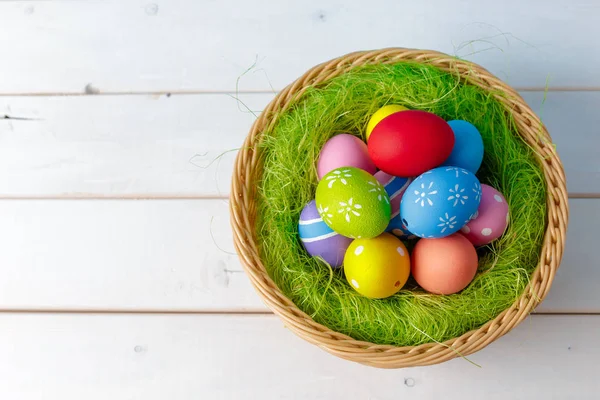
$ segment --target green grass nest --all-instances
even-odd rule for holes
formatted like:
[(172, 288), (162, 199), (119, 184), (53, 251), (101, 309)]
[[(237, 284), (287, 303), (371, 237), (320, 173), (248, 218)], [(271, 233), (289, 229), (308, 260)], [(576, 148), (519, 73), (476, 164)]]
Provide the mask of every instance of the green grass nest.
[[(541, 169), (532, 151), (518, 135), (511, 117), (493, 97), (493, 93), (460, 82), (457, 76), (426, 65), (414, 63), (358, 67), (317, 87), (311, 87), (286, 110), (277, 115), (277, 123), (265, 133), (260, 145), (264, 158), (264, 172), (259, 184), (257, 233), (263, 262), (268, 272), (285, 295), (317, 322), (356, 339), (381, 344), (411, 346), (433, 341), (444, 341), (461, 335), (486, 323), (511, 305), (522, 293), (538, 262), (546, 223), (546, 187)], [(340, 133), (350, 133), (362, 138), (369, 118), (377, 109), (387, 104), (398, 104), (435, 113), (446, 120), (463, 119), (473, 123), (481, 132), (485, 148), (484, 163), (478, 174), (479, 179), (501, 191), (509, 202), (511, 223), (502, 238), (479, 250), (479, 269), (475, 280), (459, 294), (444, 296), (428, 294), (419, 288), (411, 279), (397, 295), (381, 300), (373, 300), (361, 296), (348, 285), (341, 270), (333, 270), (321, 260), (309, 257), (299, 241), (297, 226), (301, 210), (314, 197), (317, 184), (316, 163), (321, 148), (330, 137)]]

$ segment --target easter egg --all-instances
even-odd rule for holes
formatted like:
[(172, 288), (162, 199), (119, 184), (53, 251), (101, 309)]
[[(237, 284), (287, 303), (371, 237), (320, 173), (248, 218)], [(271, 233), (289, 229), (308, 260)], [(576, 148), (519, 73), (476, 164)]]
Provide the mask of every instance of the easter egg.
[(488, 185), (482, 183), (481, 196), (481, 201), (476, 214), (473, 219), (461, 228), (461, 233), (476, 246), (480, 246), (488, 244), (502, 236), (508, 226), (509, 218), (509, 208), (505, 198), (499, 191)]
[(384, 233), (377, 237), (370, 239), (356, 239), (349, 245), (344, 258), (344, 270), (347, 281), (358, 293), (370, 298), (386, 298), (396, 293), (405, 285), (410, 273), (410, 255), (402, 242), (391, 234)]
[(333, 137), (327, 141), (321, 150), (317, 165), (317, 174), (319, 179), (329, 172), (337, 168), (342, 167), (350, 166), (362, 169), (371, 174), (376, 173), (376, 168), (368, 153), (367, 145), (361, 140), (353, 135), (345, 134), (340, 134)]
[(450, 155), (443, 164), (447, 166), (454, 166), (466, 169), (474, 173), (478, 171), (482, 163), (484, 152), (483, 141), (480, 133), (475, 126), (468, 122), (463, 120), (454, 120), (447, 122), (454, 134), (455, 140), (454, 146)]
[(317, 211), (316, 202), (313, 200), (305, 206), (300, 215), (298, 230), (300, 239), (306, 251), (312, 256), (316, 256), (320, 257), (332, 267), (336, 268), (342, 265), (345, 253), (352, 240), (351, 239), (338, 234), (328, 227), (322, 219)]
[(416, 238), (402, 223), (400, 213), (400, 205), (402, 197), (412, 180), (412, 178), (405, 178), (392, 176), (382, 171), (378, 171), (374, 176), (384, 187), (390, 199), (391, 207), (391, 219), (385, 230), (404, 240)]
[(374, 128), (369, 138), (368, 145), (369, 154), (377, 167), (389, 174), (402, 177), (410, 177), (419, 175), (442, 164), (451, 153), (454, 145), (454, 134), (448, 123), (438, 116), (428, 112), (417, 110), (407, 110), (392, 114), (381, 120)]
[(399, 209), (402, 196), (405, 192), (412, 179), (408, 178), (396, 177), (388, 174), (382, 171), (378, 171), (374, 176), (378, 181), (378, 182), (384, 186), (384, 188), (390, 199), (392, 219), (395, 214), (399, 213)]
[(423, 174), (416, 178), (409, 186), (401, 201), (400, 212), (404, 224), (408, 230), (417, 236), (424, 238), (438, 238), (448, 236), (460, 230), (471, 218), (477, 211), (481, 197), (481, 185), (473, 173), (465, 169), (454, 167), (439, 167)]
[(474, 246), (463, 235), (455, 234), (447, 237), (434, 239), (422, 239), (418, 241), (413, 250), (411, 260), (411, 272), (417, 283), (428, 292), (446, 295), (456, 293), (466, 288), (476, 275), (478, 264), (478, 257)]
[(366, 139), (368, 140), (371, 133), (374, 128), (381, 120), (390, 115), (394, 113), (407, 110), (407, 108), (403, 106), (399, 105), (387, 105), (382, 107), (373, 114), (370, 119), (367, 125), (366, 132)]
[(392, 217), (385, 231), (391, 233), (397, 237), (402, 240), (412, 240), (418, 237), (412, 233), (407, 229), (402, 220), (400, 213), (392, 214)]
[(360, 169), (352, 167), (342, 167), (327, 173), (319, 183), (316, 192), (316, 201), (318, 212), (327, 225), (336, 232), (347, 237), (356, 238), (374, 238), (383, 232), (389, 223), (391, 213), (389, 197), (383, 187), (374, 176)]

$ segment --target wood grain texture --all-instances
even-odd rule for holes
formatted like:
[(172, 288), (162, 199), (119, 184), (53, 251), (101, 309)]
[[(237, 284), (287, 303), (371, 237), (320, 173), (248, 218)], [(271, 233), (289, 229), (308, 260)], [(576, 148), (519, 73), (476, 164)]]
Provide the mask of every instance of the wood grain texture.
[(224, 200), (204, 201), (5, 201), (0, 208), (0, 242), (4, 243), (0, 258), (0, 308), (81, 309), (180, 310), (197, 309), (215, 311), (239, 311), (263, 309), (262, 303), (254, 293), (234, 254), (228, 252), (232, 249), (227, 206)]
[[(0, 310), (105, 310), (222, 312), (268, 311), (252, 288), (233, 251), (227, 203), (223, 200), (165, 200), (159, 201), (58, 200), (54, 201), (0, 201), (0, 241), (3, 245), (0, 258)], [(550, 294), (536, 311), (550, 313), (600, 313), (600, 296), (595, 288), (600, 280), (599, 254), (593, 251), (595, 235), (591, 235), (600, 223), (600, 202), (595, 199), (571, 200), (572, 213), (565, 256)]]
[(533, 92), (522, 93), (524, 98), (548, 128), (565, 169), (569, 193), (573, 194), (596, 195), (600, 194), (600, 161), (597, 155), (600, 143), (600, 92), (576, 92), (547, 93)]
[(253, 2), (172, 0), (168, 1), (146, 0), (76, 2), (75, 1), (0, 1), (0, 14), (2, 61), (0, 65), (0, 92), (16, 94), (31, 93), (78, 93), (202, 91), (231, 91), (236, 85), (237, 79), (256, 62), (255, 68), (240, 80), (242, 90), (269, 90), (271, 86), (280, 89), (313, 65), (352, 51), (398, 46), (437, 50), (458, 55), (479, 63), (514, 86), (544, 88), (548, 77), (553, 87), (600, 87), (600, 78), (592, 66), (600, 64), (600, 54), (596, 38), (600, 36), (600, 27), (596, 22), (600, 5), (592, 0), (529, 1), (507, 0), (503, 2), (460, 0), (451, 3), (441, 0), (425, 2), (391, 2), (387, 0), (373, 0), (366, 6), (341, 0), (290, 2), (259, 0)]
[(600, 321), (599, 316), (533, 316), (507, 335), (480, 352), (469, 357), (479, 368), (461, 359), (432, 367), (397, 370), (379, 370), (340, 360), (301, 340), (284, 328), (275, 316), (205, 316), (71, 315), (1, 314), (0, 322), (0, 374), (2, 378), (0, 398), (30, 400), (45, 398), (70, 400), (139, 399), (149, 400), (176, 399), (339, 399), (472, 399), (483, 398), (491, 400), (519, 397), (525, 399), (596, 399), (600, 386), (592, 361), (600, 356), (600, 348), (596, 342)]
[[(5, 196), (149, 196), (193, 195), (198, 196), (226, 196), (229, 192), (229, 182), (235, 150), (241, 146), (245, 135), (255, 116), (229, 95), (218, 95), (170, 96), (93, 96), (71, 97), (0, 97), (0, 114), (8, 115), (10, 119), (0, 120), (0, 193)], [(271, 96), (243, 96), (249, 107), (260, 110)]]
[[(0, 119), (0, 197), (202, 197), (227, 196), (235, 150), (240, 147), (255, 117), (248, 109), (259, 113), (271, 99), (274, 94), (239, 94), (240, 102), (227, 93), (177, 96), (134, 96), (0, 97), (0, 115), (8, 115), (11, 119)], [(547, 125), (566, 169), (569, 192), (590, 195), (600, 194), (600, 161), (596, 156), (596, 150), (600, 145), (600, 114), (594, 110), (600, 109), (600, 92), (552, 92), (545, 94), (541, 92), (522, 92), (523, 96)]]

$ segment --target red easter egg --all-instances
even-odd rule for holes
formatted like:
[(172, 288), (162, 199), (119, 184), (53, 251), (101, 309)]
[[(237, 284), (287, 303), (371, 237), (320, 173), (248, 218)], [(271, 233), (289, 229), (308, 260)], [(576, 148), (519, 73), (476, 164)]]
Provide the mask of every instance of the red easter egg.
[(369, 155), (379, 169), (391, 175), (402, 177), (415, 177), (442, 164), (451, 154), (454, 144), (454, 134), (448, 123), (435, 114), (419, 110), (408, 110), (389, 115), (378, 123), (373, 130), (369, 138), (368, 145)]

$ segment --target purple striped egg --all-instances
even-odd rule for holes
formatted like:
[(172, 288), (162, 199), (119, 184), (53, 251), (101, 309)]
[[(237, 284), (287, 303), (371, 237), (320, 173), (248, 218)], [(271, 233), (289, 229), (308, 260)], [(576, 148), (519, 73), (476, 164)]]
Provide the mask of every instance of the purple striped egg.
[(309, 254), (314, 257), (320, 257), (332, 267), (336, 268), (342, 265), (345, 253), (352, 240), (337, 233), (327, 226), (318, 213), (314, 199), (305, 206), (300, 215), (298, 228), (300, 239), (304, 247)]

